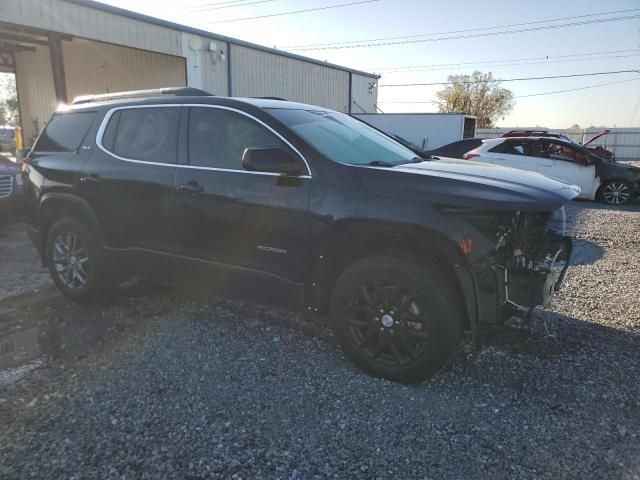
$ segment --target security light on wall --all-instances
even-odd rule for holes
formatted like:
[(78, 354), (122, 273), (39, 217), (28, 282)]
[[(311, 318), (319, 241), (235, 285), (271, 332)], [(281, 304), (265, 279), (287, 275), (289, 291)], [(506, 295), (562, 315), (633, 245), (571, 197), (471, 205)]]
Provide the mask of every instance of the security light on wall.
[(190, 38), (189, 42), (189, 46), (191, 50), (196, 51), (196, 52), (202, 50), (203, 46), (203, 42), (201, 38), (199, 37), (195, 37), (195, 36)]

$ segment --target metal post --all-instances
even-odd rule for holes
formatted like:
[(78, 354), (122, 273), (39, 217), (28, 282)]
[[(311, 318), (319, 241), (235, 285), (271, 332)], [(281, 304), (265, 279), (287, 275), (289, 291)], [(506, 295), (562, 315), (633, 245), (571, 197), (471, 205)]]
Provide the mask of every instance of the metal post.
[(66, 83), (64, 67), (62, 46), (61, 39), (57, 34), (49, 34), (49, 49), (53, 78), (55, 95), (58, 102), (64, 103), (68, 102)]

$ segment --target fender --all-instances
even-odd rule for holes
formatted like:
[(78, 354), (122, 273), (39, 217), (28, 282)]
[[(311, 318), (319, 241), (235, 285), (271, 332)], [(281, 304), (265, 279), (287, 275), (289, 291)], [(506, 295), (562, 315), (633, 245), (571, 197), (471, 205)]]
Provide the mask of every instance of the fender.
[(57, 219), (66, 216), (74, 217), (82, 221), (96, 234), (99, 241), (104, 244), (104, 237), (102, 228), (97, 216), (88, 202), (83, 198), (73, 194), (61, 192), (48, 192), (43, 194), (40, 200), (37, 215), (37, 221), (36, 225), (40, 226), (40, 249), (43, 266), (46, 262), (44, 253), (48, 232), (50, 228)]
[(383, 252), (391, 252), (397, 255), (406, 255), (416, 259), (429, 262), (449, 273), (458, 286), (466, 307), (468, 322), (467, 326), (473, 329), (476, 323), (477, 311), (475, 285), (473, 274), (470, 263), (458, 246), (439, 232), (424, 228), (400, 223), (373, 221), (362, 219), (346, 219), (335, 222), (320, 240), (313, 260), (306, 294), (308, 309), (326, 313), (331, 295), (331, 289), (340, 273), (352, 262), (363, 257)]

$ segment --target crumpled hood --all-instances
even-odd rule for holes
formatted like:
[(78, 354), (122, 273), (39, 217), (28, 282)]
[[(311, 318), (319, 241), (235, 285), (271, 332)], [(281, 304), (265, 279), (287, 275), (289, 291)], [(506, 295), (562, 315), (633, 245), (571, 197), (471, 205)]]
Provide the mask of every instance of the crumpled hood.
[(583, 146), (586, 146), (590, 144), (599, 138), (610, 133), (610, 129), (606, 129), (596, 134), (583, 143)]
[[(379, 195), (429, 202), (435, 204), (485, 210), (510, 210), (551, 211), (559, 208), (568, 201), (576, 197), (580, 191), (579, 187), (546, 177), (537, 173), (478, 162), (457, 160), (442, 157), (438, 160), (390, 167), (366, 167), (357, 169), (366, 189)], [(390, 175), (403, 177), (388, 181)]]

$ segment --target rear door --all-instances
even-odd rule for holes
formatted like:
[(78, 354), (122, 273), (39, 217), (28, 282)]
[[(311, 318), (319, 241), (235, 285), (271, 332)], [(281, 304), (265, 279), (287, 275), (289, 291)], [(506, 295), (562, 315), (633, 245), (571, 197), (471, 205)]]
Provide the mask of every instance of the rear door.
[(242, 111), (226, 107), (210, 105), (190, 107), (184, 114), (188, 127), (183, 135), (184, 145), (180, 150), (181, 158), (174, 180), (174, 199), (172, 206), (173, 241), (178, 255), (198, 261), (199, 265), (190, 262), (195, 269), (208, 265), (218, 267), (218, 280), (232, 282), (236, 274), (251, 272), (287, 282), (302, 283), (308, 261), (309, 228), (308, 207), (310, 175), (292, 178), (275, 173), (246, 171), (242, 165), (242, 155), (245, 148), (275, 146), (291, 150), (292, 154), (299, 158), (305, 172), (310, 173), (302, 156), (278, 134), (261, 121)]
[(141, 251), (163, 252), (168, 250), (167, 243), (169, 232), (166, 215), (166, 203), (170, 199), (177, 155), (178, 135), (181, 105), (169, 105), (119, 107), (111, 110), (105, 116), (97, 135), (96, 146), (80, 178), (80, 192), (96, 212), (102, 225), (107, 245), (113, 249), (124, 251), (135, 250), (138, 255)]
[(595, 165), (587, 161), (588, 158), (581, 148), (576, 148), (568, 143), (552, 139), (540, 139), (540, 151), (538, 159), (538, 171), (547, 176), (559, 179), (568, 183), (576, 185), (581, 188), (580, 198), (594, 199), (597, 188)]
[(538, 170), (537, 161), (537, 142), (532, 139), (517, 139), (508, 139), (492, 148), (488, 152), (490, 163), (534, 172)]

